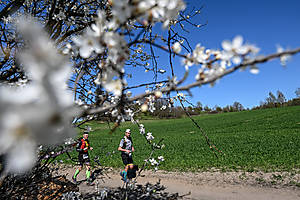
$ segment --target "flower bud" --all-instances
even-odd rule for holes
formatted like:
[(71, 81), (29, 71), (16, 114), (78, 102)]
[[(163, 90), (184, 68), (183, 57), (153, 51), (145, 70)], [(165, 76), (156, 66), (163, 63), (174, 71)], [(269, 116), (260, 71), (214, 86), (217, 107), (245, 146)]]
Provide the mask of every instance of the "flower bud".
[(161, 98), (162, 96), (162, 92), (160, 91), (155, 91), (155, 93), (154, 93), (156, 98)]
[(147, 112), (148, 110), (148, 105), (147, 104), (143, 104), (141, 107), (141, 111), (143, 112)]

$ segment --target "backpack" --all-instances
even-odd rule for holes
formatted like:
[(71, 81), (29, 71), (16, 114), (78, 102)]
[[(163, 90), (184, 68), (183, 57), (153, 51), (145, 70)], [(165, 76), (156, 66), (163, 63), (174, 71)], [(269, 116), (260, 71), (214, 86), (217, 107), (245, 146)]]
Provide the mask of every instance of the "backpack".
[(127, 172), (127, 175), (129, 179), (135, 178), (136, 177), (136, 173), (138, 170), (138, 165), (133, 165), (133, 168), (131, 169), (129, 168)]
[(82, 152), (82, 149), (80, 148), (82, 144), (82, 141), (80, 141), (84, 138), (79, 138), (76, 143), (76, 146), (75, 147), (77, 152)]

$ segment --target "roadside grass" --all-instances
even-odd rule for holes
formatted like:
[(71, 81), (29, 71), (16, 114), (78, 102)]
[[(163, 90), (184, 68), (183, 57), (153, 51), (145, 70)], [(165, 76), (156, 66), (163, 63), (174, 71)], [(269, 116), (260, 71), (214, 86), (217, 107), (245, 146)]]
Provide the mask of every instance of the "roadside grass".
[[(164, 148), (155, 152), (152, 157), (164, 156), (165, 160), (159, 167), (159, 169), (171, 171), (203, 171), (220, 170), (224, 171), (241, 170), (250, 172), (260, 170), (268, 172), (273, 171), (289, 171), (295, 169), (300, 169), (300, 106), (278, 108), (230, 113), (226, 113), (211, 115), (202, 115), (193, 117), (205, 132), (209, 138), (224, 154), (217, 153), (218, 157), (213, 154), (206, 142), (199, 129), (196, 128), (189, 118), (154, 120), (144, 120), (139, 122), (144, 124), (146, 132), (152, 132), (156, 142), (163, 138)], [(139, 134), (138, 126), (128, 122), (123, 123), (114, 133), (109, 134), (109, 125), (93, 121), (88, 124), (93, 130), (90, 135), (89, 139), (94, 149), (91, 153), (91, 157), (99, 155), (102, 165), (117, 168), (122, 168), (123, 166), (120, 155), (117, 151), (120, 139), (123, 137), (125, 129), (131, 128), (134, 145), (136, 152), (134, 152), (134, 162), (141, 166), (152, 151), (143, 136)], [(71, 163), (64, 154), (61, 158), (66, 163)], [(74, 151), (71, 155), (76, 158), (78, 154)]]

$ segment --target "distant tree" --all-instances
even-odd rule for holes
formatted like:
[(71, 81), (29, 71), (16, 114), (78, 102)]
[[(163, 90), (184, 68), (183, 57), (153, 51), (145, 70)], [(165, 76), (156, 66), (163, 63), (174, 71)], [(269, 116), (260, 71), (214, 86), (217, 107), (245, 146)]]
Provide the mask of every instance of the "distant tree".
[(233, 110), (236, 111), (240, 111), (244, 110), (244, 108), (242, 104), (238, 102), (234, 102), (232, 108), (233, 106)]
[(277, 98), (275, 96), (272, 92), (269, 92), (269, 97), (266, 98), (266, 103), (269, 104), (275, 104), (277, 102)]
[(224, 107), (223, 108), (223, 112), (230, 112), (230, 106), (228, 105)]
[(202, 103), (199, 101), (197, 101), (197, 106), (198, 110), (202, 111), (203, 107)]
[(221, 113), (223, 109), (219, 106), (217, 105), (215, 105), (214, 110), (219, 113), (220, 111)]
[(277, 103), (282, 104), (286, 102), (286, 99), (284, 95), (281, 91), (278, 90), (277, 93)]
[(267, 102), (261, 101), (260, 100), (259, 105), (260, 107), (264, 106), (266, 103)]
[(198, 100), (194, 109), (194, 111), (198, 114), (200, 114), (202, 112), (203, 108), (202, 103), (199, 101)]
[(227, 107), (226, 105), (223, 109), (223, 112), (232, 112), (233, 111), (232, 106), (227, 105)]
[(300, 98), (293, 98), (293, 99), (286, 102), (286, 105), (289, 106), (295, 106), (300, 105)]
[(155, 111), (165, 110), (167, 109), (168, 111), (169, 104), (168, 99), (164, 98), (160, 98), (156, 100), (155, 101), (154, 103)]
[(207, 105), (204, 107), (204, 111), (206, 112), (210, 112), (211, 111), (211, 107), (210, 109)]
[(187, 109), (187, 110), (192, 111), (193, 109), (193, 107), (192, 106), (188, 106)]
[(295, 92), (297, 98), (300, 98), (300, 88), (297, 88)]

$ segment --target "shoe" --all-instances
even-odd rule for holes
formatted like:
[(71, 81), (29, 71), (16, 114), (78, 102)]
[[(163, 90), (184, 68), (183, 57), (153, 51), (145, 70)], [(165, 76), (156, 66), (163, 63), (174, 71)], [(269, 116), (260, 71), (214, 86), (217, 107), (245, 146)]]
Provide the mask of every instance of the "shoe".
[(76, 183), (77, 185), (77, 181), (76, 178), (75, 179), (73, 175), (72, 179), (75, 185)]
[(127, 172), (126, 171), (122, 171), (121, 173), (120, 171), (120, 174), (122, 178), (122, 179), (125, 183), (127, 180)]
[(87, 181), (87, 185), (92, 185), (92, 181), (91, 178), (88, 178)]

